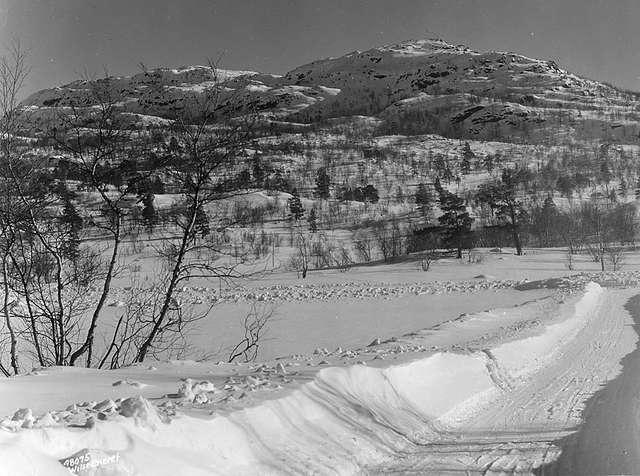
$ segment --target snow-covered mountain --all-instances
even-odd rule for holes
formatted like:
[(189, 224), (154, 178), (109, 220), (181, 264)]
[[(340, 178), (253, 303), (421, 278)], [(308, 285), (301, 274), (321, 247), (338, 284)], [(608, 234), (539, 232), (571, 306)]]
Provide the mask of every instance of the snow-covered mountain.
[[(430, 133), (481, 140), (515, 138), (539, 141), (568, 136), (578, 139), (605, 139), (610, 141), (637, 142), (640, 131), (640, 96), (599, 82), (583, 78), (562, 69), (553, 62), (534, 59), (513, 53), (493, 52), (480, 53), (465, 47), (451, 45), (441, 40), (415, 40), (350, 53), (340, 57), (320, 60), (298, 67), (282, 76), (246, 71), (214, 71), (208, 66), (193, 66), (174, 69), (162, 68), (126, 77), (109, 78), (110, 84), (121, 99), (118, 107), (136, 123), (161, 122), (181, 113), (193, 101), (217, 83), (222, 90), (222, 106), (230, 115), (239, 115), (249, 110), (258, 111), (267, 118), (295, 122), (313, 122), (333, 117), (354, 116), (374, 116), (382, 120), (382, 130), (391, 133), (419, 134)], [(48, 118), (60, 107), (89, 107), (93, 105), (90, 90), (95, 81), (77, 81), (66, 85), (37, 92), (25, 101), (35, 118)]]

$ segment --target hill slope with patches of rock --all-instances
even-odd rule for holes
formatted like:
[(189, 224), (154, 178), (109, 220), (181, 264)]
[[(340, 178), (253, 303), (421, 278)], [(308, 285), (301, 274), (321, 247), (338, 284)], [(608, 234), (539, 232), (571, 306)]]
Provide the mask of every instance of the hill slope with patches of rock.
[(130, 123), (136, 125), (163, 124), (179, 115), (216, 84), (221, 88), (221, 107), (230, 115), (235, 116), (258, 110), (267, 120), (312, 123), (334, 117), (371, 116), (378, 118), (379, 133), (409, 135), (435, 133), (450, 137), (486, 140), (541, 142), (560, 142), (597, 139), (611, 142), (636, 143), (640, 132), (640, 102), (637, 94), (577, 76), (560, 68), (553, 62), (534, 59), (512, 53), (493, 52), (481, 53), (462, 46), (454, 46), (440, 40), (415, 40), (316, 61), (296, 68), (283, 76), (245, 71), (214, 71), (210, 66), (193, 66), (174, 69), (162, 68), (126, 77), (114, 77), (97, 81), (79, 81), (36, 93), (24, 102), (31, 112), (32, 122), (41, 127), (60, 110), (71, 107), (88, 108), (95, 105), (90, 93), (100, 82), (107, 83), (119, 99), (117, 106)]

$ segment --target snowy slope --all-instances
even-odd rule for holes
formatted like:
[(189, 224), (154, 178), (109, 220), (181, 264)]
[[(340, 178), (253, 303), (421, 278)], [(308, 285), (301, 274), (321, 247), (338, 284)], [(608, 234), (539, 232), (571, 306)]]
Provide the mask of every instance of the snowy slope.
[[(441, 40), (416, 40), (350, 53), (338, 58), (323, 59), (296, 68), (282, 76), (245, 71), (212, 70), (209, 66), (192, 66), (175, 69), (161, 68), (126, 77), (113, 77), (108, 80), (119, 100), (121, 110), (129, 113), (170, 118), (191, 107), (194, 102), (214, 86), (216, 76), (222, 93), (222, 106), (232, 116), (255, 110), (272, 119), (299, 122), (311, 122), (334, 117), (362, 115), (381, 117), (390, 131), (402, 129), (402, 121), (423, 124), (424, 131), (486, 140), (516, 136), (531, 137), (538, 140), (549, 135), (573, 134), (581, 138), (635, 138), (640, 130), (637, 95), (621, 91), (611, 86), (579, 77), (558, 67), (555, 63), (504, 52), (478, 52), (462, 46), (453, 46)], [(23, 103), (30, 108), (33, 120), (52, 116), (59, 108), (92, 106), (90, 90), (106, 80), (76, 82), (35, 93)]]

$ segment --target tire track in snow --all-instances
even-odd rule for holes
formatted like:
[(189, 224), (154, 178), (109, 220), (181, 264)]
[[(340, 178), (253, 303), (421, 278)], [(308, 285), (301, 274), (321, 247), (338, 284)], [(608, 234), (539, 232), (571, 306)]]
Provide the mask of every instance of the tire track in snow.
[(483, 351), (487, 358), (487, 368), (493, 381), (502, 391), (501, 395), (484, 408), (457, 430), (443, 436), (443, 442), (424, 446), (415, 452), (408, 453), (381, 468), (372, 469), (373, 474), (475, 474), (533, 474), (536, 469), (553, 463), (562, 454), (557, 441), (570, 434), (579, 424), (586, 400), (603, 384), (614, 377), (620, 368), (619, 361), (636, 347), (637, 335), (628, 327), (632, 319), (622, 305), (638, 290), (607, 290), (595, 312), (590, 313), (586, 323), (575, 336), (554, 354), (552, 362), (542, 368), (532, 376), (518, 380), (509, 376), (491, 352)]
[[(617, 474), (640, 474), (640, 377), (640, 347), (636, 346), (635, 350), (622, 359), (622, 373), (591, 397), (587, 403), (584, 412), (584, 422), (578, 431), (557, 443), (563, 450), (561, 458), (535, 472), (540, 475), (558, 475), (575, 474), (584, 475)], [(625, 307), (633, 317), (636, 332), (640, 331), (640, 293), (628, 300)]]
[(619, 360), (633, 349), (635, 342), (633, 336), (624, 340), (622, 336), (625, 327), (629, 322), (629, 317), (622, 305), (633, 291), (607, 291), (598, 305), (597, 311), (592, 314), (580, 332), (559, 351), (552, 364), (544, 367), (531, 378), (521, 383), (510, 393), (505, 394), (488, 409), (481, 413), (470, 425), (473, 430), (492, 431), (525, 428), (557, 428), (561, 430), (580, 423), (580, 415), (584, 401), (592, 393), (596, 391), (601, 384), (614, 377), (619, 367)]

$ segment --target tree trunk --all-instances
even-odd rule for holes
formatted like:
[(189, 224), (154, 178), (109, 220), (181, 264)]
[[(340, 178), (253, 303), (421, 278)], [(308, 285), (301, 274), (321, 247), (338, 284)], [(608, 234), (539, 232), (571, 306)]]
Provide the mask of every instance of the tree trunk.
[[(57, 319), (57, 323), (60, 337), (58, 355), (58, 365), (66, 365), (65, 352), (65, 343), (67, 343), (67, 337), (65, 327), (63, 292), (64, 285), (62, 275), (62, 261), (59, 254), (57, 252), (53, 254), (56, 261), (56, 294), (58, 306)], [(41, 240), (45, 241), (42, 237)]]
[(521, 256), (522, 254), (522, 247), (520, 238), (518, 230), (518, 226), (515, 207), (509, 204), (509, 209), (511, 221), (511, 227), (513, 239), (516, 250), (516, 255)]
[(2, 267), (3, 287), (4, 296), (3, 301), (3, 310), (7, 329), (9, 333), (10, 341), (10, 364), (16, 376), (19, 372), (17, 353), (17, 339), (12, 325), (9, 307), (9, 285), (8, 280), (7, 257), (7, 253), (3, 257)]
[(181, 238), (181, 243), (172, 272), (168, 287), (165, 293), (162, 307), (159, 314), (149, 335), (141, 345), (134, 360), (136, 362), (143, 362), (161, 326), (168, 311), (174, 291), (180, 276), (180, 271), (184, 257), (186, 253), (187, 247), (189, 241), (195, 225), (198, 207), (198, 195), (196, 191), (194, 203), (190, 212), (190, 217), (189, 224), (185, 227), (184, 232)]
[(522, 247), (520, 238), (518, 230), (516, 226), (512, 224), (512, 234), (516, 250), (516, 255), (521, 256), (522, 254)]
[[(29, 317), (32, 336), (39, 364), (43, 367), (46, 365), (40, 344), (40, 342), (36, 326), (36, 318), (34, 313), (27, 281), (25, 274), (21, 269), (14, 255), (12, 253), (10, 256), (15, 268), (19, 274)], [(25, 246), (22, 242), (19, 246)]]
[(87, 361), (86, 366), (90, 368), (92, 359), (93, 341), (98, 319), (110, 292), (110, 288), (117, 259), (121, 239), (120, 234), (120, 218), (118, 215), (114, 237), (114, 246), (105, 279), (103, 283), (103, 288), (99, 300), (93, 313), (89, 329), (85, 340), (81, 347), (76, 350), (70, 357), (70, 365), (74, 365), (77, 359), (87, 352)]

